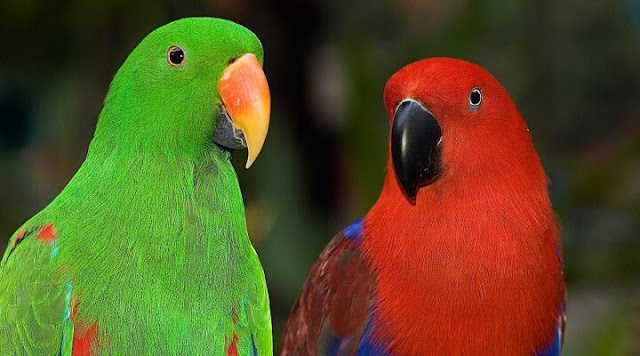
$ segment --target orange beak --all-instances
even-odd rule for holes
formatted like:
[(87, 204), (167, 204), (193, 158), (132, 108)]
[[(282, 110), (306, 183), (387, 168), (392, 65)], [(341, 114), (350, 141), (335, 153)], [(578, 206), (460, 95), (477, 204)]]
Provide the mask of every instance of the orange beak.
[(248, 151), (248, 156), (246, 164), (246, 169), (251, 166), (259, 154), (263, 146), (268, 130), (270, 115), (270, 94), (268, 84), (263, 69), (256, 57), (252, 54), (245, 54), (236, 60), (225, 69), (219, 84), (219, 94), (231, 120), (233, 126), (242, 132)]

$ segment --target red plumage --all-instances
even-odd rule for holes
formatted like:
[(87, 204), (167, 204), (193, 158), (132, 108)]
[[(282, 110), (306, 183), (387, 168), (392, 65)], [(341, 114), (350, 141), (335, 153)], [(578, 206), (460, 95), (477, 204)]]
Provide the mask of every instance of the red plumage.
[[(393, 118), (399, 103), (408, 98), (418, 101), (435, 117), (442, 130), (441, 153), (441, 175), (432, 183), (419, 189), (414, 203), (407, 199), (395, 174), (391, 154), (387, 164), (387, 175), (380, 197), (364, 219), (361, 235), (362, 259), (375, 280), (372, 298), (379, 325), (373, 329), (373, 340), (384, 340), (388, 352), (399, 355), (526, 355), (546, 352), (554, 343), (563, 306), (564, 285), (558, 228), (548, 195), (547, 179), (522, 116), (506, 91), (488, 72), (476, 65), (464, 61), (446, 58), (435, 58), (416, 62), (401, 69), (390, 78), (385, 88), (384, 97), (389, 117)], [(321, 309), (309, 303), (318, 293), (318, 287), (329, 280), (314, 267), (289, 321), (288, 333), (293, 319), (312, 315), (321, 320), (333, 306), (325, 303)], [(482, 88), (482, 102), (480, 107), (470, 107), (469, 96), (473, 88)], [(316, 266), (328, 261), (325, 250)], [(342, 272), (337, 270), (325, 272), (326, 276)], [(350, 289), (343, 287), (341, 293), (348, 295)]]
[(76, 326), (74, 331), (74, 335), (72, 345), (72, 356), (90, 356), (94, 354), (95, 346), (94, 344), (97, 331), (97, 324), (94, 323), (87, 327), (83, 328)]
[(227, 347), (227, 351), (226, 352), (227, 356), (238, 356), (238, 347), (237, 349), (238, 338), (236, 334), (233, 334), (233, 337), (231, 341)]
[(322, 253), (318, 261), (314, 265), (299, 297), (294, 306), (290, 317), (285, 328), (281, 351), (283, 355), (316, 355), (322, 352), (326, 353), (328, 345), (333, 337), (347, 339), (338, 348), (344, 354), (354, 354), (364, 331), (372, 301), (373, 279), (367, 264), (363, 261), (358, 243), (351, 240), (343, 233), (336, 235)]
[(79, 323), (77, 319), (77, 313), (79, 302), (77, 302), (72, 305), (70, 317), (71, 321), (74, 325), (74, 331), (72, 343), (72, 356), (90, 356), (95, 354), (96, 345), (97, 321), (87, 325)]
[(38, 239), (44, 242), (52, 242), (56, 240), (57, 238), (57, 234), (53, 225), (49, 224), (42, 227), (37, 236)]

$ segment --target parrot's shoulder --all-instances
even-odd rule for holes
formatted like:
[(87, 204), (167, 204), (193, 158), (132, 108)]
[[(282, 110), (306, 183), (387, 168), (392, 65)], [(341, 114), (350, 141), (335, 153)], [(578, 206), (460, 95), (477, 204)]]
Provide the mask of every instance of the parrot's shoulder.
[[(3, 258), (2, 261), (2, 266), (4, 266), (12, 255), (19, 249), (19, 246), (26, 245), (31, 245), (23, 248), (28, 251), (34, 253), (33, 249), (40, 250), (55, 250), (55, 244), (57, 237), (56, 227), (52, 224), (38, 224), (32, 225), (28, 224), (18, 229), (10, 239)], [(37, 243), (33, 243), (34, 239)]]
[(17, 231), (11, 238), (0, 267), (0, 305), (0, 349), (13, 351), (18, 354), (48, 354), (59, 353), (70, 347), (70, 343), (65, 343), (65, 310), (69, 305), (70, 292), (56, 272), (55, 262), (57, 254), (57, 236), (56, 227), (52, 224), (26, 225)]
[(359, 220), (335, 235), (323, 251), (311, 270), (294, 305), (285, 329), (282, 345), (283, 355), (338, 354), (358, 354), (380, 351), (379, 346), (373, 344), (370, 337), (372, 321), (372, 312), (375, 302), (373, 273), (363, 254), (362, 246), (363, 230), (362, 220)]

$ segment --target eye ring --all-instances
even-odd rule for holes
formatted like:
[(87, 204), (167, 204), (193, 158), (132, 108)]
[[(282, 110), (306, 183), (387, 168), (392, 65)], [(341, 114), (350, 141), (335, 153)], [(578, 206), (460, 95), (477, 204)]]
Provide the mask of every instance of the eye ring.
[(482, 101), (482, 93), (480, 88), (478, 87), (474, 87), (471, 91), (469, 95), (469, 106), (471, 109), (475, 109), (479, 107), (481, 105)]
[(183, 64), (186, 56), (184, 51), (181, 47), (174, 45), (167, 50), (167, 62), (171, 65), (175, 67), (180, 66)]

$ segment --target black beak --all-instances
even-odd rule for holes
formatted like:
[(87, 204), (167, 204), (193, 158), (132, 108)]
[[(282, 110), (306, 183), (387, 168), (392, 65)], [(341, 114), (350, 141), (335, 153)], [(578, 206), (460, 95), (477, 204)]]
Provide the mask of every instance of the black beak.
[(429, 111), (420, 103), (412, 99), (405, 99), (398, 105), (393, 122), (391, 137), (391, 151), (394, 168), (401, 187), (408, 198), (414, 203), (419, 187), (427, 185), (436, 180), (440, 174), (441, 169), (439, 144), (442, 136), (440, 127), (437, 121)]
[(215, 143), (227, 149), (242, 149), (247, 147), (243, 132), (235, 128), (230, 117), (225, 108), (221, 105), (216, 122), (213, 137)]

